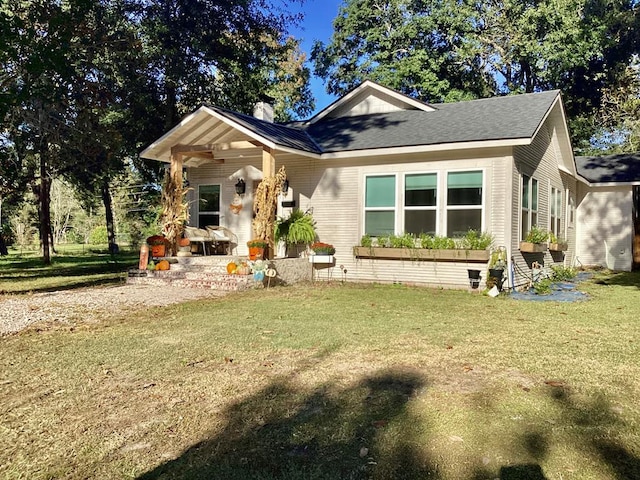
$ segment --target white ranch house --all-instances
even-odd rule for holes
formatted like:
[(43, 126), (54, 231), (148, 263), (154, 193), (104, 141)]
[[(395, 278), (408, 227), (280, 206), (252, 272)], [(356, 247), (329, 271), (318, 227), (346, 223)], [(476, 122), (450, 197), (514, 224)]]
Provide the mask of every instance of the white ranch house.
[[(525, 285), (533, 264), (602, 265), (630, 271), (632, 264), (633, 212), (633, 179), (605, 181), (591, 174), (589, 158), (576, 165), (559, 90), (446, 104), (424, 104), (368, 80), (307, 121), (278, 124), (272, 122), (268, 105), (261, 104), (255, 117), (211, 106), (202, 106), (142, 152), (141, 157), (170, 163), (173, 173), (185, 170), (191, 188), (191, 224), (195, 226), (222, 225), (238, 235), (236, 255), (247, 255), (246, 243), (252, 236), (253, 191), (262, 178), (285, 166), (290, 188), (279, 204), (278, 215), (285, 216), (294, 207), (312, 211), (320, 241), (335, 245), (336, 269), (343, 265), (349, 281), (397, 282), (459, 288), (468, 286), (467, 268), (486, 269), (485, 265), (465, 261), (427, 261), (356, 258), (353, 250), (365, 233), (376, 235), (409, 232), (456, 236), (472, 228), (493, 233), (496, 246), (505, 246), (516, 276), (506, 284)], [(569, 248), (563, 252), (521, 253), (520, 242), (531, 226), (536, 224), (567, 240)], [(231, 207), (239, 178), (247, 182), (241, 209)]]

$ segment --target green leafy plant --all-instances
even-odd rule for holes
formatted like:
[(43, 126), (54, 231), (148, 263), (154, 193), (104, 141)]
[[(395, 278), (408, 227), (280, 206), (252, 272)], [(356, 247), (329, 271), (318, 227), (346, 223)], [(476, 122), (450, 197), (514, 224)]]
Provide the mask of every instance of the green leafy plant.
[(554, 265), (551, 267), (552, 273), (552, 277), (554, 281), (567, 281), (572, 280), (576, 277), (577, 273), (577, 269), (571, 267), (567, 267), (560, 265)]
[(539, 280), (533, 284), (533, 288), (536, 294), (541, 295), (546, 295), (551, 293), (551, 285), (554, 281), (550, 278), (544, 278)]
[(459, 248), (471, 250), (484, 250), (488, 248), (493, 244), (494, 240), (493, 235), (487, 232), (480, 232), (476, 230), (470, 229), (459, 241)]
[(365, 247), (372, 247), (373, 243), (373, 241), (370, 235), (368, 234), (364, 234), (366, 235), (363, 235), (360, 242), (360, 246)]
[(507, 253), (505, 247), (499, 247), (491, 253), (488, 265), (488, 269), (505, 269), (507, 265)]
[(546, 230), (541, 228), (536, 225), (532, 226), (525, 239), (526, 242), (533, 243), (544, 243), (548, 241), (549, 237), (549, 232)]
[(282, 241), (288, 246), (300, 243), (309, 244), (313, 242), (316, 238), (315, 222), (310, 212), (303, 212), (299, 209), (294, 209), (287, 218), (279, 218), (276, 224), (275, 231), (275, 237), (276, 241)]
[(377, 237), (377, 246), (382, 247), (388, 247), (390, 244), (390, 237), (388, 236), (381, 236)]
[(406, 233), (402, 235), (391, 235), (389, 238), (389, 242), (392, 248), (415, 248), (416, 243), (414, 235), (410, 233)]

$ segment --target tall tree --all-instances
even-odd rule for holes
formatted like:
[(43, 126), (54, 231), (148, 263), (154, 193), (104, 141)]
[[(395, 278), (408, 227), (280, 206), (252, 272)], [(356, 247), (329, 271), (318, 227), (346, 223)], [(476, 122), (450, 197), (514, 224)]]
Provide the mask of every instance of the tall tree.
[(346, 0), (334, 22), (334, 34), (329, 44), (316, 43), (312, 54), (316, 73), (327, 79), (327, 90), (331, 93), (341, 93), (368, 77), (423, 100), (444, 101), (460, 98), (460, 93), (479, 97), (560, 88), (563, 92), (576, 144), (581, 148), (587, 145), (596, 128), (594, 120), (606, 88), (615, 88), (623, 80), (623, 72), (638, 52), (639, 38), (638, 0), (543, 0), (532, 2), (520, 0)]

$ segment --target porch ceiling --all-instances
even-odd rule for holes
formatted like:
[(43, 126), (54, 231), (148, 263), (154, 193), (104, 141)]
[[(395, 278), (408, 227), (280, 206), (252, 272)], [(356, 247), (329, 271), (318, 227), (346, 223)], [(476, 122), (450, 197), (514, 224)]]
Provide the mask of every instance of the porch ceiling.
[[(263, 148), (269, 142), (261, 142), (260, 139), (241, 131), (226, 121), (211, 114), (206, 107), (202, 107), (186, 117), (175, 127), (139, 154), (144, 158), (170, 163), (172, 148), (176, 147), (186, 150), (190, 147), (201, 146), (190, 156), (188, 152), (183, 154), (183, 159), (186, 165), (198, 166), (211, 160), (220, 160), (243, 157), (261, 157)], [(208, 158), (203, 154), (203, 150), (212, 152), (212, 157)]]

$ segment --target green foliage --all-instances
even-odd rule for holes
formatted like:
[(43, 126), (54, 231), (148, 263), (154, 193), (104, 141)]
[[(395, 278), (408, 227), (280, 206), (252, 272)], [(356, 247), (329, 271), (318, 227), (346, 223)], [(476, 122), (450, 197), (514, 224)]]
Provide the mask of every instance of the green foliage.
[(504, 246), (492, 251), (488, 265), (488, 269), (502, 269), (506, 268), (507, 264), (507, 252)]
[(364, 234), (366, 235), (363, 235), (360, 242), (360, 246), (365, 247), (372, 247), (373, 243), (371, 236), (368, 234)]
[(416, 244), (416, 240), (414, 235), (409, 233), (405, 233), (402, 235), (390, 235), (389, 240), (390, 246), (394, 248), (415, 248)]
[[(619, 0), (607, 3), (584, 0), (545, 0), (534, 2), (507, 0), (500, 2), (462, 0), (458, 2), (425, 2), (418, 0), (388, 0), (381, 5), (375, 0), (345, 0), (334, 22), (334, 33), (327, 45), (317, 41), (312, 51), (315, 73), (326, 79), (327, 91), (334, 94), (344, 94), (365, 79), (370, 79), (424, 101), (435, 102), (555, 89), (561, 89), (575, 143), (581, 150), (587, 147), (600, 122), (595, 119), (601, 106), (608, 104), (620, 114), (607, 116), (612, 120), (607, 132), (638, 119), (636, 107), (628, 98), (638, 98), (638, 87), (632, 85), (624, 71), (631, 66), (638, 52), (637, 33), (639, 20), (636, 3)], [(619, 97), (607, 93), (621, 91)]]
[(275, 228), (275, 240), (284, 242), (288, 245), (293, 245), (298, 243), (309, 244), (315, 241), (316, 237), (315, 222), (310, 212), (304, 212), (299, 209), (293, 209), (288, 218), (278, 218)]
[(454, 239), (442, 236), (432, 236), (423, 234), (419, 237), (421, 248), (432, 249), (455, 249), (456, 247), (455, 241)]
[(458, 241), (459, 248), (471, 250), (485, 250), (489, 248), (493, 243), (494, 239), (493, 235), (487, 232), (479, 232), (475, 230), (471, 229)]
[(546, 295), (551, 293), (551, 284), (553, 283), (553, 279), (549, 278), (544, 278), (539, 280), (533, 284), (533, 288), (536, 294), (541, 295)]
[(570, 267), (566, 267), (562, 265), (551, 265), (552, 275), (552, 279), (555, 281), (568, 281), (573, 280), (577, 276), (578, 270), (574, 268)]
[(548, 241), (549, 237), (549, 232), (545, 229), (541, 228), (536, 225), (533, 225), (530, 230), (527, 234), (525, 241), (531, 243), (544, 243)]
[(100, 225), (93, 228), (89, 236), (88, 243), (92, 245), (103, 245), (108, 243), (107, 227), (103, 225)]

